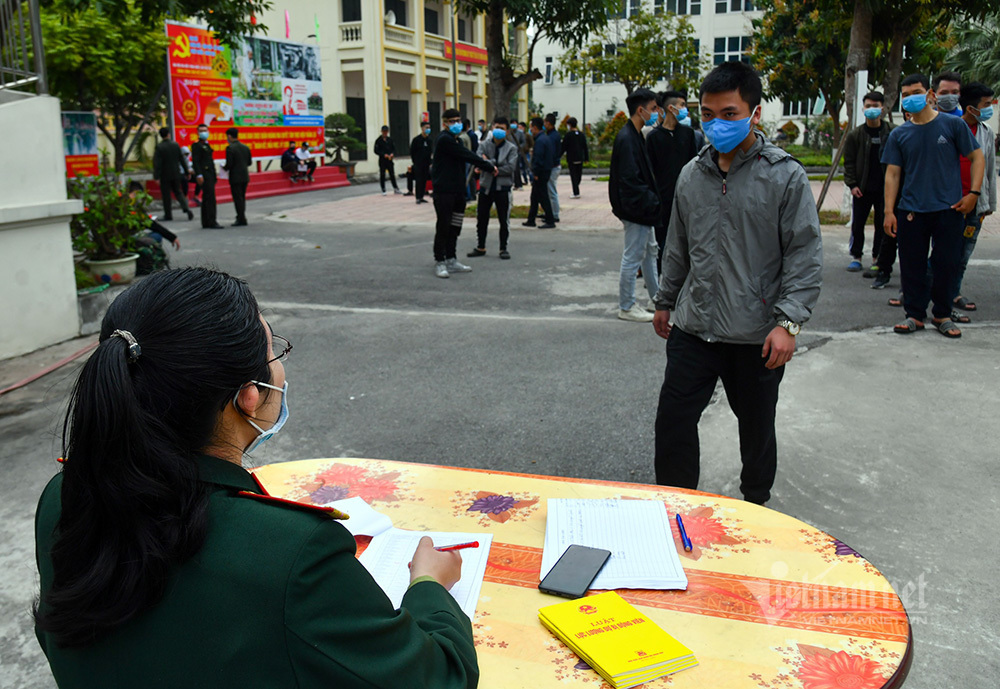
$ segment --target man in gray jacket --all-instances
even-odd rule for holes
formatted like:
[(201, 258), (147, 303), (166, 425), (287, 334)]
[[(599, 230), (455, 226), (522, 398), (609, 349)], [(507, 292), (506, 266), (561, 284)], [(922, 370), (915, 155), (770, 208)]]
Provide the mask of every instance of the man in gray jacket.
[(512, 202), (512, 188), (517, 170), (519, 150), (516, 140), (508, 142), (508, 119), (501, 116), (494, 121), (493, 129), (484, 133), (478, 152), (484, 160), (492, 163), (499, 170), (496, 175), (489, 171), (481, 172), (477, 211), (477, 246), (466, 255), (470, 257), (477, 257), (486, 255), (486, 240), (491, 208), (495, 202), (500, 226), (499, 243), (499, 255), (501, 259), (510, 259), (508, 248), (510, 210)]
[(702, 125), (709, 145), (680, 172), (663, 258), (663, 272), (655, 303), (654, 330), (667, 341), (668, 360), (656, 420), (655, 468), (657, 484), (696, 489), (699, 478), (698, 421), (721, 377), (730, 406), (738, 418), (742, 465), (740, 489), (745, 499), (763, 505), (769, 498), (776, 471), (775, 410), (784, 367), (795, 351), (795, 338), (817, 301), (821, 286), (822, 254), (819, 220), (807, 177), (800, 164), (753, 129), (760, 120), (761, 82), (754, 70), (741, 62), (726, 62), (714, 69), (701, 84)]

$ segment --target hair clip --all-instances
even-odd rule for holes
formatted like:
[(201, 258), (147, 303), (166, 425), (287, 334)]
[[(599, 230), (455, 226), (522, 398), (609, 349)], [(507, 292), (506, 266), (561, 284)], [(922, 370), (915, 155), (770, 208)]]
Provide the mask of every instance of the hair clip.
[(135, 337), (129, 331), (123, 330), (114, 330), (110, 337), (120, 337), (128, 342), (128, 354), (130, 362), (135, 363), (141, 354), (142, 350)]

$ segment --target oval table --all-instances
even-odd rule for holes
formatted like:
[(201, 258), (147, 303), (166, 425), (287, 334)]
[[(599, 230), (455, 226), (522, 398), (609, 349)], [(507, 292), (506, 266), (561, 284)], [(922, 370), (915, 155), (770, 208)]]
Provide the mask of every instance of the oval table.
[[(680, 513), (694, 548), (686, 553), (673, 533), (689, 583), (687, 591), (619, 590), (619, 594), (690, 648), (701, 662), (698, 666), (642, 685), (650, 688), (871, 689), (901, 687), (912, 660), (912, 638), (907, 613), (888, 581), (872, 564), (844, 543), (790, 516), (736, 499), (694, 491), (648, 485), (539, 476), (372, 459), (342, 458), (298, 461), (262, 466), (253, 472), (271, 495), (317, 505), (356, 495), (392, 519), (395, 527), (423, 531), (492, 532), (494, 538), (473, 626), (481, 673), (480, 687), (491, 689), (537, 689), (560, 686), (609, 686), (539, 623), (537, 609), (562, 600), (537, 591), (545, 528), (547, 498), (618, 498), (662, 501), (671, 515)], [(360, 538), (359, 551), (368, 543)]]

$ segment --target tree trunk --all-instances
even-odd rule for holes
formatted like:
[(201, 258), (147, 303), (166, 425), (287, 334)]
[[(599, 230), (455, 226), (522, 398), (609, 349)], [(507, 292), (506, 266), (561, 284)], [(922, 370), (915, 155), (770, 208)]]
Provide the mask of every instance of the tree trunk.
[(831, 118), (833, 123), (832, 136), (832, 146), (835, 151), (838, 148), (842, 134), (839, 119), (839, 115), (842, 103), (838, 100), (826, 97), (827, 107), (827, 111)]
[(911, 22), (899, 22), (894, 24), (891, 39), (891, 43), (888, 55), (886, 71), (883, 83), (883, 89), (885, 100), (885, 110), (891, 114), (898, 100), (899, 90), (899, 84), (901, 77), (904, 44), (912, 32), (913, 28)]
[(488, 55), (487, 73), (489, 78), (489, 91), (490, 105), (494, 118), (501, 116), (510, 118), (511, 114), (510, 101), (520, 88), (532, 81), (542, 78), (542, 74), (531, 66), (534, 45), (538, 38), (537, 33), (528, 53), (529, 71), (520, 75), (515, 76), (513, 68), (504, 61), (508, 53), (504, 41), (503, 31), (505, 22), (504, 0), (491, 0), (489, 9), (485, 14), (485, 42)]
[[(873, 15), (871, 8), (866, 0), (855, 0), (853, 20), (845, 70), (844, 92), (848, 122), (852, 124), (855, 104), (856, 82), (857, 72), (868, 68), (871, 54)], [(835, 122), (838, 116), (834, 116)]]

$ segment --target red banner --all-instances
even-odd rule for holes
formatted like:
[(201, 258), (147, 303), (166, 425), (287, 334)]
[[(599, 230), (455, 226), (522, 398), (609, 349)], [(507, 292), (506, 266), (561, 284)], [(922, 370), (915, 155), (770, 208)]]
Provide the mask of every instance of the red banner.
[(66, 173), (68, 178), (74, 178), (80, 175), (87, 177), (94, 177), (98, 176), (100, 172), (98, 155), (69, 155), (65, 156), (66, 166)]
[[(457, 61), (459, 62), (483, 65), (488, 64), (488, 54), (486, 50), (478, 47), (461, 43), (457, 43)], [(450, 59), (452, 56), (452, 43), (446, 39), (444, 42), (444, 57)]]

